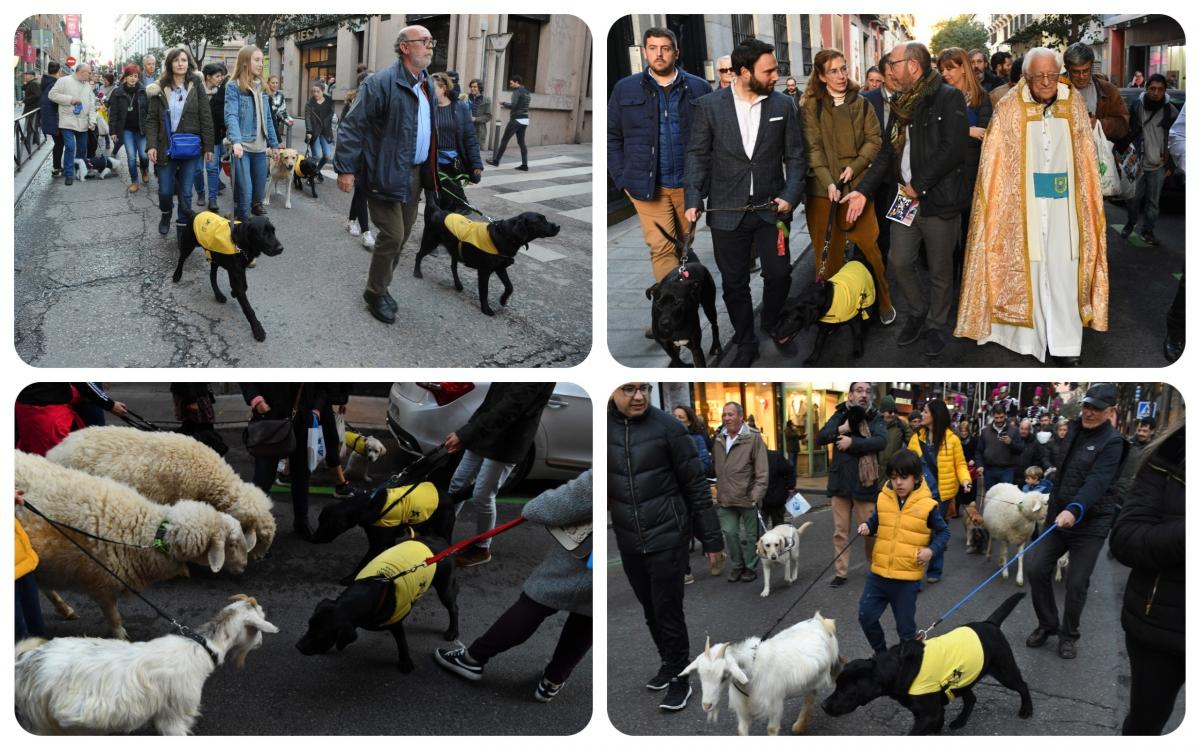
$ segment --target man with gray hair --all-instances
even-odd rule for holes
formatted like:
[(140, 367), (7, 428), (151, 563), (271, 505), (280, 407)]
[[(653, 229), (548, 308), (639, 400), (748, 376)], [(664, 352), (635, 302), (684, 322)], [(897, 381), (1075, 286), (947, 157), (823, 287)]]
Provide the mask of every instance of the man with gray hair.
[(713, 91), (718, 91), (722, 89), (727, 88), (731, 85), (735, 76), (734, 75), (731, 56), (725, 55), (717, 59), (717, 81), (713, 87)]
[(356, 103), (341, 121), (333, 164), (341, 191), (352, 192), (358, 173), (367, 177), (369, 213), (379, 228), (363, 297), (372, 316), (384, 323), (395, 324), (398, 305), (388, 290), (402, 249), (415, 223), (422, 187), (437, 192), (435, 107), (436, 93), (426, 71), (431, 62), (436, 42), (423, 26), (408, 26), (400, 31), (394, 47), (399, 57), (397, 64), (368, 77), (360, 87)]
[[(981, 155), (977, 198), (968, 233), (956, 336), (995, 343), (1044, 362), (1048, 352), (1061, 366), (1079, 364), (1085, 325), (1106, 332), (1108, 319), (1108, 277), (1105, 215), (1091, 121), (1080, 90), (1060, 81), (1057, 52), (1037, 47), (1025, 55), (1022, 81), (996, 105)], [(1022, 223), (1014, 227), (1012, 217), (1020, 217)]]
[(1063, 56), (1064, 63), (1072, 88), (1079, 92), (1086, 106), (1092, 127), (1100, 121), (1106, 137), (1114, 143), (1124, 139), (1129, 133), (1130, 126), (1128, 109), (1117, 87), (1104, 78), (1093, 75), (1092, 69), (1095, 61), (1095, 55), (1090, 45), (1077, 41), (1068, 47)]
[(58, 126), (64, 142), (63, 166), (66, 186), (72, 185), (74, 180), (75, 160), (86, 156), (89, 130), (95, 129), (97, 116), (93, 86), (91, 82), (91, 66), (81, 62), (76, 68), (73, 75), (63, 77), (58, 80), (48, 94), (49, 100), (58, 106)]
[(767, 491), (769, 470), (767, 449), (759, 431), (746, 422), (742, 404), (730, 402), (723, 407), (722, 416), (723, 426), (715, 438), (712, 450), (714, 471), (717, 478), (717, 492), (718, 514), (732, 566), (727, 581), (732, 582), (750, 582), (755, 580), (757, 564), (756, 543), (760, 535), (759, 516), (758, 510)]
[(156, 82), (159, 75), (156, 69), (157, 61), (155, 55), (151, 54), (143, 55), (142, 62), (142, 71), (141, 80), (144, 87)]

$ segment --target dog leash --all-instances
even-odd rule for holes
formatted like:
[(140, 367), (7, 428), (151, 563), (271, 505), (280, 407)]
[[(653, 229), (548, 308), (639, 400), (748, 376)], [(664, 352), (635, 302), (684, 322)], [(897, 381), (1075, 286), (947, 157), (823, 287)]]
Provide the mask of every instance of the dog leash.
[(116, 415), (129, 425), (141, 431), (154, 432), (162, 431), (162, 429), (157, 425), (133, 411), (127, 407), (125, 414)]
[(463, 540), (457, 543), (411, 567), (392, 576), (379, 576), (391, 582), (430, 565), (435, 564), (441, 560), (477, 542), (497, 535), (525, 522), (525, 516), (520, 516), (506, 523), (496, 527), (488, 531)]
[[(404, 481), (408, 483), (408, 490), (402, 495), (384, 508), (375, 521), (382, 519), (397, 505), (404, 501), (431, 472), (440, 466), (449, 455), (444, 443), (425, 455), (372, 490), (369, 497), (373, 497), (378, 492), (384, 489), (403, 486)], [(420, 465), (424, 472), (419, 479), (414, 481), (407, 475)]]
[(788, 608), (767, 630), (761, 637), (765, 641), (770, 634), (790, 613), (794, 608), (823, 576), (828, 570), (842, 555), (846, 553), (857, 539), (861, 536), (856, 529), (854, 535), (847, 543), (821, 571), (817, 575), (813, 580)]
[[(489, 222), (495, 222), (496, 220), (468, 202), (465, 197), (465, 184), (469, 179), (466, 175), (452, 176), (440, 171), (438, 173), (439, 181), (445, 181), (444, 187), (449, 194), (464, 205), (468, 209), (478, 214)], [(459, 194), (454, 193), (450, 188), (451, 185), (455, 185), (461, 190)]]
[(43, 519), (54, 528), (64, 528), (89, 538), (106, 543), (138, 549), (152, 549), (170, 557), (172, 556), (165, 543), (165, 534), (170, 525), (168, 521), (164, 519), (157, 528), (154, 541), (147, 545), (130, 543), (112, 539), (105, 538), (55, 520), (46, 515), (27, 501), (23, 504), (32, 512)]
[[(824, 284), (826, 280), (826, 266), (833, 236), (833, 230), (837, 217), (839, 203), (831, 203), (824, 241), (817, 277), (817, 283)], [(845, 187), (845, 181), (839, 180), (834, 185), (840, 194)], [(844, 232), (849, 232), (855, 224), (851, 223), (849, 227), (844, 228), (838, 227)]]
[(929, 627), (918, 631), (916, 641), (922, 641), (926, 640), (930, 632), (958, 609), (1009, 567), (1016, 562), (1058, 527), (1052, 524), (1033, 542), (1026, 547), (1003, 566), (997, 570), (957, 603), (936, 619)]
[[(712, 208), (702, 209), (702, 211), (715, 212), (730, 212), (753, 213), (769, 209), (778, 215), (778, 207), (774, 198), (759, 204), (748, 204), (740, 208)], [(781, 257), (785, 255), (787, 251), (788, 225), (783, 219), (777, 219), (775, 223), (777, 231), (776, 247), (777, 255)]]
[[(129, 591), (151, 608), (160, 618), (165, 620), (176, 629), (177, 634), (192, 640), (201, 646), (208, 654), (212, 660), (215, 667), (219, 665), (219, 657), (209, 645), (206, 638), (171, 616), (148, 599), (92, 554), (76, 540), (61, 529), (60, 525), (87, 536), (91, 535), (52, 520), (25, 501), (24, 506), (47, 521), (57, 532), (74, 545), (86, 556), (125, 587)], [(118, 544), (126, 544), (109, 540), (102, 540)], [(160, 525), (160, 534), (164, 525)], [(156, 533), (156, 542), (158, 537)]]

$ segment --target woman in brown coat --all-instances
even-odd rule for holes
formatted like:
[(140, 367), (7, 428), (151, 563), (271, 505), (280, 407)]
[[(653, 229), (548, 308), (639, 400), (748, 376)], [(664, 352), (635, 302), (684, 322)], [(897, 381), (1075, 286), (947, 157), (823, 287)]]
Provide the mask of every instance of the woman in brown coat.
[[(859, 96), (859, 85), (849, 79), (844, 55), (840, 51), (825, 49), (816, 55), (802, 105), (802, 113), (809, 160), (806, 211), (808, 228), (815, 248), (823, 245), (831, 205), (853, 190), (863, 177), (882, 144), (879, 122), (867, 102)], [(886, 326), (896, 320), (896, 311), (892, 305), (881, 254), (877, 241), (880, 230), (873, 210), (868, 204), (855, 222), (847, 222), (847, 206), (840, 204), (822, 274), (821, 250), (816, 258), (817, 276), (829, 279), (843, 266), (845, 243), (852, 241), (861, 249), (874, 274), (880, 306), (880, 320)]]
[[(211, 161), (213, 157), (214, 131), (211, 111), (203, 80), (190, 53), (184, 48), (176, 48), (167, 54), (161, 77), (146, 88), (148, 107), (146, 122), (146, 146), (149, 159), (156, 164), (159, 184), (159, 206), (162, 214), (158, 228), (160, 234), (165, 235), (170, 231), (170, 219), (175, 194), (179, 193), (177, 223), (184, 226), (192, 217), (191, 201), (194, 181), (203, 161)], [(200, 137), (200, 154), (193, 156), (171, 152), (171, 134), (194, 134)]]

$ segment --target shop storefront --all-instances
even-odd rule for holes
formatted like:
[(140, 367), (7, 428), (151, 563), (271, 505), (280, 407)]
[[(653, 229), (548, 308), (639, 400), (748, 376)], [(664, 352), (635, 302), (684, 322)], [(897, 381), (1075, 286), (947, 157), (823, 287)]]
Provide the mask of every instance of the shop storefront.
[(311, 85), (318, 80), (328, 81), (336, 76), (338, 24), (328, 24), (300, 30), (294, 34), (293, 39), (300, 53), (300, 77), (298, 89), (293, 89), (292, 94), (299, 106), (295, 107), (297, 116), (304, 116), (304, 107), (310, 97)]

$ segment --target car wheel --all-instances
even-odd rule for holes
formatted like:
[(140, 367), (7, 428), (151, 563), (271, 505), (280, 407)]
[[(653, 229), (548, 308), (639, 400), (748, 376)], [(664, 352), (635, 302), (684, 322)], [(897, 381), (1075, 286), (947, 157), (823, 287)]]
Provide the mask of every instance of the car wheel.
[(534, 449), (532, 446), (524, 458), (520, 462), (516, 464), (504, 483), (500, 488), (500, 492), (511, 492), (525, 480), (531, 470), (534, 459)]

